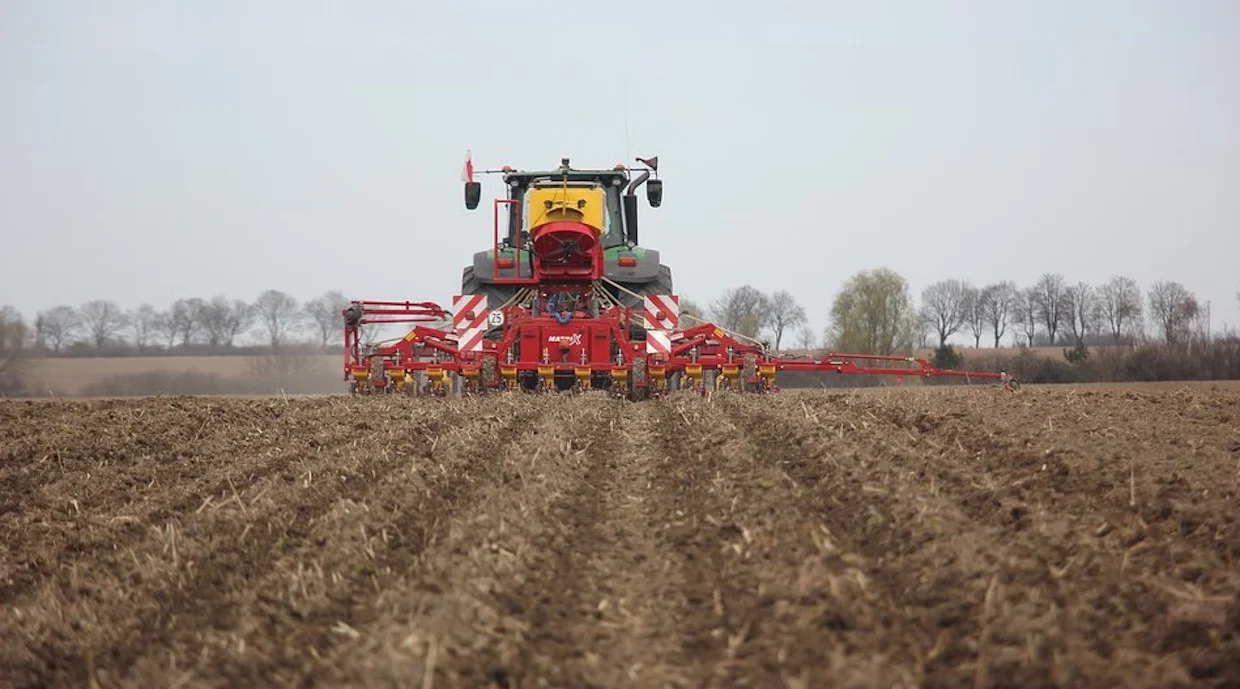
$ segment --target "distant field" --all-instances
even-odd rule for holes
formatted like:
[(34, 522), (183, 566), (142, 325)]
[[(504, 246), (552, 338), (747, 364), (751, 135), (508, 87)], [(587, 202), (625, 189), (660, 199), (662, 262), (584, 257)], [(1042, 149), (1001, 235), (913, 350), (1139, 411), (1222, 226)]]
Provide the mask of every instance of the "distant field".
[[(237, 380), (262, 376), (271, 366), (263, 357), (229, 356), (187, 356), (179, 357), (61, 358), (32, 360), (23, 363), (22, 377), (29, 389), (36, 394), (47, 395), (49, 391), (58, 396), (75, 396), (112, 376), (152, 374), (191, 374), (214, 375), (224, 379)], [(308, 381), (320, 392), (340, 392), (346, 389), (340, 378), (339, 369), (342, 357), (322, 355), (297, 357), (299, 381)]]
[[(956, 352), (964, 356), (966, 360), (991, 358), (996, 355), (1015, 356), (1022, 350), (1014, 347), (1006, 347), (997, 349), (990, 347), (977, 348), (956, 346)], [(1052, 358), (1062, 358), (1064, 347), (1060, 346), (1052, 347), (1035, 347), (1026, 349), (1036, 355)], [(914, 357), (929, 359), (933, 354), (934, 348), (920, 348), (914, 351)], [(794, 354), (802, 354), (806, 350), (788, 349), (785, 353)]]

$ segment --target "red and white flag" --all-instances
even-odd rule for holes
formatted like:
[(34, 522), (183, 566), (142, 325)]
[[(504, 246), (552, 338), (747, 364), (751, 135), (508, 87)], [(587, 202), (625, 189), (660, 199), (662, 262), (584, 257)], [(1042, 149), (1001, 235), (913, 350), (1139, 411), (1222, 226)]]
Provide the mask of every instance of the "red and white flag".
[(462, 176), (462, 182), (474, 182), (474, 172), (472, 160), (472, 152), (467, 149), (467, 156)]

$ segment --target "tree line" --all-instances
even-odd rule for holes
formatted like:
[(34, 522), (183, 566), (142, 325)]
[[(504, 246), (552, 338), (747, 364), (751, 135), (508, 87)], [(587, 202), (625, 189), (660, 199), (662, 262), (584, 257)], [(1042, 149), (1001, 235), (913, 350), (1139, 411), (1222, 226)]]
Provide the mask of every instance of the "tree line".
[(219, 295), (209, 298), (181, 298), (162, 311), (149, 303), (127, 310), (110, 300), (90, 300), (78, 306), (60, 305), (37, 312), (33, 323), (27, 324), (14, 307), (0, 307), (0, 334), (11, 346), (2, 350), (11, 353), (23, 346), (51, 355), (74, 355), (172, 352), (176, 350), (212, 353), (224, 353), (237, 347), (242, 338), (249, 336), (273, 349), (295, 344), (323, 347), (343, 340), (342, 310), (350, 303), (341, 291), (332, 290), (303, 303), (288, 293), (275, 289), (264, 291), (252, 303)]
[[(807, 326), (807, 310), (787, 291), (764, 292), (748, 284), (728, 289), (706, 308), (682, 296), (681, 314), (711, 321), (741, 336), (767, 342), (777, 351), (792, 343), (803, 349), (827, 348), (835, 351), (876, 354), (907, 354), (917, 347), (945, 346), (951, 337), (964, 334), (978, 348), (984, 340), (998, 349), (1006, 336), (1019, 346), (1160, 343), (1171, 345), (1209, 339), (1209, 311), (1185, 285), (1174, 281), (1156, 281), (1145, 293), (1132, 278), (1118, 275), (1099, 285), (1068, 281), (1059, 273), (1045, 273), (1033, 284), (1022, 287), (1010, 281), (978, 286), (961, 279), (944, 279), (924, 287), (917, 303), (906, 279), (888, 267), (858, 272), (845, 282), (831, 304), (826, 330), (820, 334)], [(296, 345), (324, 348), (342, 340), (343, 323), (340, 314), (349, 302), (342, 292), (333, 289), (303, 303), (281, 290), (266, 290), (251, 303), (219, 295), (209, 298), (181, 298), (162, 311), (147, 303), (128, 310), (109, 300), (90, 300), (78, 306), (61, 305), (40, 311), (29, 325), (13, 306), (0, 306), (0, 372), (10, 368), (18, 352), (31, 349), (46, 355), (139, 354), (167, 352), (218, 353), (236, 352), (239, 339), (249, 334), (273, 349)]]
[(1070, 283), (1060, 274), (1046, 272), (1032, 285), (1022, 288), (1009, 281), (978, 287), (961, 280), (941, 280), (923, 290), (920, 314), (924, 323), (923, 335), (936, 335), (940, 348), (952, 334), (963, 333), (972, 338), (976, 348), (985, 336), (997, 349), (1006, 331), (1012, 329), (1017, 343), (1032, 346), (1039, 344), (1130, 344), (1155, 338), (1169, 345), (1209, 336), (1209, 312), (1183, 284), (1173, 281), (1155, 281), (1144, 296), (1136, 281), (1126, 276), (1115, 276), (1099, 286), (1084, 282)]
[(1028, 287), (1005, 281), (980, 286), (961, 279), (943, 279), (925, 287), (916, 302), (907, 281), (893, 270), (882, 268), (859, 272), (846, 281), (833, 301), (822, 337), (806, 326), (806, 310), (786, 290), (767, 294), (749, 285), (731, 288), (705, 309), (690, 299), (681, 298), (681, 313), (708, 320), (745, 337), (766, 340), (780, 351), (787, 336), (793, 334), (802, 349), (822, 347), (841, 352), (894, 355), (909, 353), (917, 347), (945, 347), (952, 336), (965, 336), (979, 349), (983, 342), (1000, 349), (1006, 336), (1017, 346), (1128, 344), (1156, 342), (1172, 345), (1210, 338), (1209, 310), (1181, 282), (1155, 281), (1145, 293), (1133, 278), (1116, 275), (1100, 285), (1069, 281), (1059, 273), (1046, 273)]

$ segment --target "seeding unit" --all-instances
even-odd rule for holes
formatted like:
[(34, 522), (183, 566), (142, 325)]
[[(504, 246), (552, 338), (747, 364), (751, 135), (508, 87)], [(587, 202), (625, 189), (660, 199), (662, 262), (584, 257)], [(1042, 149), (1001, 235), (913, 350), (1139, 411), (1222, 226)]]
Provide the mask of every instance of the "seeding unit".
[[(501, 172), (510, 195), (494, 200), (494, 244), (463, 271), (462, 293), (454, 297), (450, 311), (432, 302), (353, 301), (345, 310), (345, 376), (354, 395), (401, 391), (432, 395), (467, 394), (501, 390), (554, 391), (604, 390), (611, 394), (639, 400), (677, 390), (732, 389), (759, 392), (776, 392), (779, 371), (817, 371), (929, 378), (947, 376), (1008, 381), (1004, 374), (937, 369), (921, 358), (859, 354), (831, 354), (821, 358), (772, 356), (765, 344), (679, 312), (679, 298), (671, 290), (670, 270), (658, 262), (658, 253), (637, 245), (637, 187), (646, 182), (649, 205), (660, 206), (663, 186), (657, 178), (657, 158), (648, 159), (636, 180), (623, 165), (610, 170), (577, 170), (565, 159), (555, 171), (521, 172), (504, 167)], [(400, 339), (368, 346), (362, 343), (363, 328), (392, 324), (411, 327)], [(465, 190), (467, 208), (476, 209), (482, 193), (468, 162)], [(501, 219), (507, 217), (507, 232), (501, 237)]]

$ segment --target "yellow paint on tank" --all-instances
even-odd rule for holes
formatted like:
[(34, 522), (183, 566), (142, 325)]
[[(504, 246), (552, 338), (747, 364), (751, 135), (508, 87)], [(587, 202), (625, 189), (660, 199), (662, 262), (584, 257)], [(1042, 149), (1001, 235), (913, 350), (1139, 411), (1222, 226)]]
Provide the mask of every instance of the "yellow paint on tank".
[(595, 230), (596, 236), (603, 233), (605, 213), (605, 197), (604, 190), (600, 188), (558, 187), (532, 188), (528, 193), (529, 230), (532, 234), (541, 226), (551, 222), (568, 221), (582, 222)]

